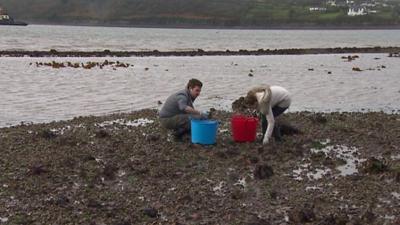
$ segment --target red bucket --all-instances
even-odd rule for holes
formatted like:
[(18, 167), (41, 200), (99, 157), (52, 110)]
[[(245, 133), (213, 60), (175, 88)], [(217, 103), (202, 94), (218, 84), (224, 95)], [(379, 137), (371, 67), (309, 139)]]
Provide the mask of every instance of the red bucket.
[(241, 115), (236, 115), (231, 118), (231, 121), (232, 135), (235, 142), (252, 142), (256, 140), (256, 134), (258, 123), (258, 119), (254, 117), (249, 117)]

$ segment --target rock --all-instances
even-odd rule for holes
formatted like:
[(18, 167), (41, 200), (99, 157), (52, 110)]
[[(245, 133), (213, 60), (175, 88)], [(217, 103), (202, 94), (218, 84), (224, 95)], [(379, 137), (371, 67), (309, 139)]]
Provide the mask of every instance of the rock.
[(367, 223), (370, 223), (376, 220), (377, 217), (370, 209), (366, 211), (362, 214), (361, 219), (362, 220)]
[(149, 207), (151, 208), (147, 208), (143, 209), (143, 214), (151, 218), (155, 218), (158, 217), (158, 211), (156, 209)]
[(328, 216), (324, 216), (318, 224), (319, 225), (346, 225), (349, 221), (349, 220), (346, 215), (339, 215), (329, 214)]
[(118, 167), (109, 163), (104, 166), (104, 168), (102, 172), (102, 174), (106, 179), (111, 180), (115, 178), (115, 174), (117, 173), (118, 169)]
[(302, 224), (312, 222), (316, 217), (313, 207), (307, 204), (306, 204), (301, 208), (296, 208), (289, 212), (289, 220), (294, 223), (297, 224)]
[(157, 105), (161, 105), (164, 104), (160, 101), (156, 102), (159, 104)]
[(87, 203), (87, 207), (92, 208), (101, 208), (102, 206), (100, 202), (94, 199), (89, 199)]
[(33, 165), (29, 170), (29, 174), (34, 175), (40, 175), (44, 173), (45, 173), (49, 172), (46, 170), (45, 166), (41, 164), (36, 164), (38, 165)]
[(227, 159), (228, 157), (228, 156), (225, 151), (219, 150), (218, 149), (215, 153), (216, 156), (223, 159)]
[(270, 198), (274, 200), (276, 200), (278, 197), (278, 192), (274, 190), (271, 190), (269, 194), (270, 194)]
[(248, 74), (249, 77), (253, 77), (254, 75), (251, 73)]
[(314, 114), (311, 118), (312, 121), (317, 123), (321, 123), (323, 124), (327, 123), (327, 119), (325, 115), (319, 114)]
[(44, 129), (44, 130), (39, 131), (39, 133), (38, 133), (40, 137), (47, 139), (52, 139), (56, 137), (57, 137), (56, 133), (55, 133), (52, 131), (48, 129)]
[(56, 197), (55, 202), (56, 205), (63, 206), (68, 205), (66, 204), (70, 203), (70, 200), (64, 195), (60, 195)]
[(354, 71), (361, 72), (362, 70), (358, 67), (353, 67), (352, 70)]
[(388, 171), (388, 165), (384, 162), (375, 158), (376, 157), (372, 157), (367, 160), (367, 161), (363, 163), (363, 168), (362, 170), (367, 173), (382, 173)]
[(273, 169), (273, 168), (266, 164), (261, 164), (263, 165), (256, 165), (256, 167), (254, 171), (254, 177), (258, 179), (265, 179), (270, 177), (274, 174)]
[(88, 161), (93, 161), (97, 159), (93, 156), (91, 155), (86, 155), (83, 157), (83, 161), (87, 162)]
[(245, 194), (242, 190), (236, 189), (234, 189), (231, 195), (231, 198), (235, 200), (243, 199), (245, 195)]
[(258, 218), (256, 217), (245, 223), (243, 224), (248, 225), (269, 225), (272, 224), (268, 221), (264, 219), (260, 218)]
[(259, 158), (257, 156), (253, 155), (248, 158), (250, 158), (250, 162), (254, 164), (258, 163), (259, 162)]
[[(280, 129), (280, 133), (282, 136), (285, 135), (289, 135), (302, 134), (302, 131), (296, 127), (290, 124), (282, 122), (279, 122), (278, 124)], [(324, 118), (325, 120), (325, 124), (326, 122), (326, 118)]]
[(132, 223), (128, 220), (124, 220), (126, 221), (122, 221), (115, 224), (116, 225), (130, 225), (134, 224)]
[(159, 134), (150, 134), (146, 136), (146, 140), (153, 142), (155, 142), (159, 140), (161, 139), (159, 138), (161, 138)]
[(100, 138), (104, 138), (112, 136), (106, 131), (107, 130), (102, 129), (95, 132), (95, 137)]

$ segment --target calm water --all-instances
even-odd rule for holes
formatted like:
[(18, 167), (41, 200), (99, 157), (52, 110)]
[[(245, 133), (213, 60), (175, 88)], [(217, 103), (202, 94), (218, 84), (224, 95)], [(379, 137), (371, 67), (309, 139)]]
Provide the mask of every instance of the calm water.
[(165, 29), (131, 28), (90, 27), (68, 26), (58, 26), (30, 25), (26, 27), (0, 26), (0, 50), (48, 50), (52, 49), (63, 50), (156, 50), (191, 50), (200, 48), (206, 50), (233, 50), (246, 49), (253, 50), (262, 48), (267, 49), (298, 48), (356, 47), (391, 46), (400, 46), (400, 30), (304, 30), (224, 30), (202, 29)]
[[(55, 61), (62, 62), (73, 62), (102, 61), (106, 58), (18, 58), (0, 57), (0, 127), (19, 123), (23, 121), (44, 122), (67, 119), (83, 115), (98, 115), (121, 111), (125, 112), (145, 108), (157, 108), (159, 100), (164, 101), (170, 93), (183, 88), (188, 79), (195, 77), (201, 79), (205, 85), (202, 95), (195, 103), (201, 109), (212, 107), (229, 110), (232, 101), (244, 94), (252, 86), (264, 83), (284, 86), (292, 92), (294, 100), (290, 111), (308, 110), (317, 111), (339, 111), (382, 110), (388, 112), (400, 110), (400, 58), (389, 58), (384, 54), (362, 54), (356, 61), (346, 62), (338, 55), (257, 56), (164, 57), (126, 58), (110, 59), (134, 64), (134, 67), (116, 69), (106, 68), (102, 70), (97, 67), (91, 70), (66, 68), (56, 69), (45, 67), (38, 68), (30, 63)], [(30, 25), (25, 27), (0, 26), (0, 50), (47, 50), (51, 49), (64, 50), (187, 50), (192, 49), (219, 50), (295, 48), (360, 47), (383, 46), (400, 46), (400, 30), (322, 30), (222, 30), (200, 29), (157, 29)], [(364, 72), (353, 72), (352, 67), (360, 67)], [(252, 69), (254, 77), (247, 76)], [(383, 65), (387, 68), (377, 69)]]
[[(45, 122), (72, 118), (83, 115), (98, 115), (122, 111), (130, 111), (145, 108), (158, 108), (157, 100), (164, 102), (170, 93), (183, 88), (188, 79), (195, 77), (203, 81), (205, 85), (202, 94), (195, 103), (198, 108), (203, 109), (214, 107), (221, 109), (229, 109), (232, 101), (245, 94), (250, 87), (264, 83), (285, 86), (293, 95), (293, 103), (289, 111), (307, 110), (318, 111), (340, 111), (383, 110), (387, 112), (400, 109), (400, 58), (388, 58), (386, 54), (361, 54), (359, 59), (351, 62), (345, 62), (340, 55), (303, 55), (281, 56), (228, 56), (182, 57), (107, 58), (111, 60), (132, 63), (134, 67), (116, 69), (106, 68), (102, 69), (96, 68), (90, 70), (69, 68), (55, 69), (48, 67), (38, 67), (29, 63), (54, 61), (63, 62), (70, 61), (75, 62), (102, 61), (106, 58), (0, 58), (0, 126), (16, 124), (22, 121)], [(359, 72), (351, 71), (353, 67), (359, 67), (365, 71)], [(252, 69), (254, 77), (247, 76)], [(311, 67), (315, 71), (308, 71)]]

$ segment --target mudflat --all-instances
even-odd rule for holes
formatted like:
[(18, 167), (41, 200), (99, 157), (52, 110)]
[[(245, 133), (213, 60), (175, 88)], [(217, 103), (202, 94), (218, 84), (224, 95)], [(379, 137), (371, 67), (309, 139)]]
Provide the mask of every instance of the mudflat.
[(72, 120), (40, 124), (26, 124), (0, 129), (0, 221), (11, 224), (263, 224), (400, 224), (400, 115), (375, 112), (363, 113), (321, 113), (301, 112), (283, 114), (278, 124), (288, 124), (299, 129), (301, 133), (293, 134), (282, 129), (283, 139), (263, 146), (259, 140), (253, 143), (236, 143), (232, 140), (230, 128), (231, 112), (216, 111), (213, 115), (220, 123), (216, 145), (204, 146), (191, 144), (188, 137), (185, 142), (173, 142), (169, 133), (161, 127), (155, 110), (143, 110), (129, 113), (94, 117), (79, 117)]

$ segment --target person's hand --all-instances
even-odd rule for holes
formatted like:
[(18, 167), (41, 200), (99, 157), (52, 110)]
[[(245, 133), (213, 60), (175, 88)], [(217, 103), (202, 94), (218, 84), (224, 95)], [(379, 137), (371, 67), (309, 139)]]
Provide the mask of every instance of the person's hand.
[(269, 139), (266, 135), (263, 139), (263, 145), (265, 145), (269, 143)]
[(205, 111), (204, 111), (200, 113), (200, 118), (204, 120), (208, 119), (209, 116), (209, 112)]

